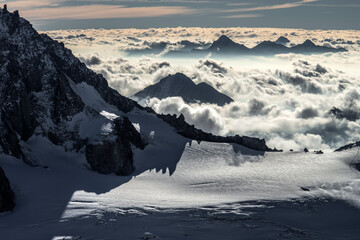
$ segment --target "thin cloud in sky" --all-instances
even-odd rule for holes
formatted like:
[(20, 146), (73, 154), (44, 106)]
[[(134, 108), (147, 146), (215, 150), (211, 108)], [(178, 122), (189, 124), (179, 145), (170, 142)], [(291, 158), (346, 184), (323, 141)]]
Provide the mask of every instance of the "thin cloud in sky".
[(58, 19), (95, 19), (118, 18), (131, 18), (152, 17), (156, 17), (170, 15), (191, 14), (197, 12), (194, 10), (186, 7), (178, 6), (168, 6), (146, 7), (131, 7), (108, 5), (87, 5), (83, 6), (75, 6), (50, 8), (46, 7), (44, 8), (28, 9), (22, 11), (22, 15), (28, 18), (35, 20)]
[(59, 3), (55, 1), (47, 0), (33, 0), (29, 1), (21, 0), (19, 1), (0, 1), (1, 4), (8, 4), (11, 9), (22, 9), (20, 10), (27, 9), (31, 9), (41, 7), (54, 7), (59, 6)]
[(318, 0), (303, 0), (297, 2), (280, 4), (274, 5), (262, 6), (250, 8), (239, 8), (226, 10), (223, 12), (243, 12), (258, 11), (271, 10), (282, 9), (298, 7), (303, 5), (307, 3), (315, 2)]
[[(127, 28), (131, 27), (140, 28), (186, 26), (191, 27), (196, 26), (205, 27), (240, 26), (265, 27), (285, 27), (302, 28), (358, 29), (359, 16), (358, 12), (359, 0), (338, 1), (334, 0), (233, 0), (108, 0), (104, 1), (90, 0), (0, 0), (0, 4), (7, 3), (10, 10), (19, 10), (21, 16), (27, 18), (42, 29), (95, 28)], [(286, 17), (290, 11), (293, 18)], [(347, 19), (347, 21), (339, 21), (339, 19)], [(128, 18), (132, 21), (122, 21)], [(306, 20), (302, 17), (306, 15)]]

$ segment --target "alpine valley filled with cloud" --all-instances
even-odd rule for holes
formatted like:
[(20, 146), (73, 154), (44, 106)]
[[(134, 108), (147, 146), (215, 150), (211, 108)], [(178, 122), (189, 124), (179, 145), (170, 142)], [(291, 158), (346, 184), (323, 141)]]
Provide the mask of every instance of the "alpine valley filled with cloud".
[(0, 7), (0, 239), (50, 239), (54, 240), (97, 239), (296, 239), (332, 240), (359, 239), (360, 192), (360, 29), (352, 20), (360, 20), (357, 11), (360, 6), (356, 1), (341, 3), (330, 0), (228, 2), (206, 1), (37, 1), (0, 1), (9, 4)]

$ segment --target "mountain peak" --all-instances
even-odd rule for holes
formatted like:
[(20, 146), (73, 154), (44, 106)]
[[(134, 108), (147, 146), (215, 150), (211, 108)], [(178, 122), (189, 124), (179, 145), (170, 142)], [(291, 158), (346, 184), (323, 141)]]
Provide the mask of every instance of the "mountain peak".
[(218, 40), (214, 41), (212, 45), (208, 48), (208, 50), (217, 52), (222, 51), (229, 52), (233, 53), (233, 51), (241, 51), (248, 50), (248, 48), (241, 44), (236, 43), (228, 37), (226, 35), (222, 35)]
[(274, 42), (276, 43), (285, 45), (286, 44), (290, 42), (291, 41), (287, 38), (283, 36), (281, 36)]
[(302, 45), (310, 47), (317, 46), (310, 40), (308, 39), (305, 41), (304, 42)]
[(177, 73), (173, 75), (169, 75), (161, 80), (157, 83), (153, 85), (147, 87), (143, 90), (135, 94), (134, 96), (140, 99), (152, 98), (155, 97), (161, 99), (169, 97), (181, 97), (185, 102), (190, 103), (203, 102), (216, 104), (221, 106), (233, 101), (231, 98), (219, 92), (207, 83), (202, 83), (196, 84), (188, 77), (182, 73)]
[(219, 41), (232, 41), (229, 37), (225, 35), (221, 35), (218, 40)]
[(184, 74), (179, 72), (175, 74), (170, 74), (166, 77), (160, 80), (160, 82), (168, 82), (170, 84), (174, 85), (178, 84), (185, 85), (194, 85), (193, 81), (188, 77)]
[(219, 46), (225, 46), (233, 44), (237, 44), (230, 39), (230, 38), (225, 35), (223, 35), (219, 37), (219, 39), (214, 42), (213, 45), (215, 44)]

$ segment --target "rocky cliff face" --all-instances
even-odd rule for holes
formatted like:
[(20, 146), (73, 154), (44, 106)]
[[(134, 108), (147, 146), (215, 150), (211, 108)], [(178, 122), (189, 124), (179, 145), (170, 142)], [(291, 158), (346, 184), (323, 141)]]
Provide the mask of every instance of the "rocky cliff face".
[[(92, 169), (105, 173), (130, 174), (133, 168), (131, 144), (141, 141), (138, 135), (134, 134), (135, 128), (120, 116), (116, 123), (101, 114), (102, 108), (91, 102), (96, 97), (102, 101), (104, 105), (108, 105), (121, 112), (126, 113), (135, 108), (141, 108), (137, 103), (120, 95), (117, 91), (109, 87), (107, 82), (102, 76), (91, 71), (72, 54), (63, 44), (53, 40), (46, 35), (37, 33), (29, 22), (19, 16), (18, 12), (11, 13), (4, 9), (0, 9), (0, 123), (0, 152), (12, 155), (23, 160), (30, 165), (37, 165), (36, 159), (31, 159), (23, 152), (22, 143), (27, 141), (33, 136), (40, 135), (46, 137), (55, 144), (63, 146), (68, 151), (84, 149), (88, 152), (94, 152), (94, 146), (99, 146), (95, 149), (97, 157), (87, 153), (87, 159), (91, 166), (95, 166), (97, 161), (111, 161), (113, 168), (101, 169), (101, 163)], [(109, 159), (103, 159), (107, 157), (109, 148), (118, 150), (127, 154), (114, 155)], [(128, 125), (121, 131), (115, 131), (114, 127), (119, 129), (124, 121)], [(123, 137), (129, 131), (128, 138)], [(134, 145), (143, 147), (143, 143)], [(108, 126), (104, 132), (104, 126)], [(86, 131), (89, 127), (92, 131)]]
[(14, 199), (14, 195), (13, 191), (12, 191), (8, 180), (2, 168), (0, 166), (0, 212), (4, 212), (11, 211), (14, 209), (15, 205)]
[(86, 149), (86, 157), (92, 169), (93, 170), (105, 174), (113, 173), (114, 172), (119, 175), (127, 175), (131, 174), (134, 170), (133, 163), (133, 155), (132, 148), (131, 144), (138, 148), (143, 149), (145, 148), (145, 144), (140, 134), (135, 129), (132, 124), (127, 117), (122, 118), (118, 118), (114, 120), (114, 130), (118, 138), (116, 138), (115, 142), (107, 141), (100, 144), (89, 144)]

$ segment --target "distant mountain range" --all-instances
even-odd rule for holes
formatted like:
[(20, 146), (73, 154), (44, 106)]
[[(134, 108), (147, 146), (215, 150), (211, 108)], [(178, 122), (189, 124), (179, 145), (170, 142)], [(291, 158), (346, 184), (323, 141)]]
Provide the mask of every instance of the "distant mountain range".
[(185, 102), (190, 103), (194, 103), (198, 102), (203, 103), (209, 103), (216, 104), (222, 106), (233, 101), (234, 100), (226, 95), (219, 92), (211, 86), (204, 82), (196, 84), (187, 76), (181, 73), (177, 73), (174, 75), (170, 75), (162, 79), (157, 83), (153, 85), (147, 87), (143, 90), (133, 95), (137, 98), (143, 99), (148, 98), (155, 98), (163, 99), (169, 97), (176, 97), (174, 96), (182, 97)]
[(162, 42), (158, 43), (151, 43), (146, 49), (128, 50), (129, 54), (145, 55), (148, 54), (157, 54), (164, 53), (164, 56), (179, 57), (204, 56), (208, 54), (219, 55), (233, 55), (237, 56), (242, 55), (271, 55), (285, 53), (315, 54), (330, 52), (341, 52), (348, 51), (344, 48), (336, 48), (316, 45), (311, 40), (307, 40), (300, 44), (295, 45), (291, 47), (286, 46), (290, 43), (290, 40), (282, 36), (275, 41), (264, 41), (252, 48), (249, 48), (244, 45), (235, 42), (225, 35), (222, 35), (209, 46), (185, 41), (178, 42), (177, 44), (184, 46), (181, 48), (176, 50), (164, 51), (171, 43)]

